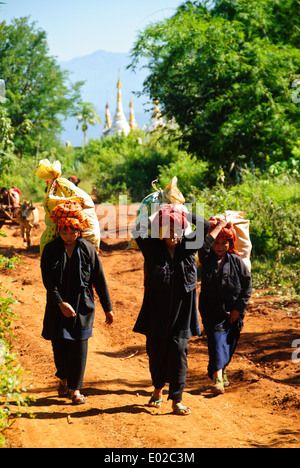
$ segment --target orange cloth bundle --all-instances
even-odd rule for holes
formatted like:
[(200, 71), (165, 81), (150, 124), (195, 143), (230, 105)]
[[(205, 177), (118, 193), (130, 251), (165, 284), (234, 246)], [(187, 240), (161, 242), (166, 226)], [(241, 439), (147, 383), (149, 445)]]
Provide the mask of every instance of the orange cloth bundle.
[(57, 226), (58, 233), (68, 227), (82, 231), (89, 226), (88, 219), (83, 210), (82, 206), (77, 202), (71, 200), (58, 204), (50, 214), (50, 218)]

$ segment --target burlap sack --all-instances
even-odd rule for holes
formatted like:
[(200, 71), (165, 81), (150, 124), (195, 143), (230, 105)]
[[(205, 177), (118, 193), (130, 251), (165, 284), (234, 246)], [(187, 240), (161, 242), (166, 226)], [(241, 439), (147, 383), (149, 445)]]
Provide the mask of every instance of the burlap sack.
[[(156, 191), (146, 196), (143, 200), (138, 210), (135, 223), (141, 222), (144, 219), (150, 216), (159, 210), (160, 205), (165, 204), (183, 205), (185, 203), (185, 199), (180, 191), (177, 186), (178, 179), (175, 175), (164, 190), (160, 189), (157, 189), (155, 183), (158, 181), (153, 181), (152, 184), (153, 187)], [(138, 246), (135, 240), (131, 239), (129, 243), (129, 249), (133, 249), (138, 250)], [(187, 230), (186, 228), (185, 234), (188, 234), (192, 231), (189, 223)], [(188, 211), (183, 207), (182, 207), (184, 211)]]
[[(226, 215), (228, 222), (232, 222), (236, 231), (237, 237), (236, 244), (235, 242), (235, 247), (243, 259), (250, 272), (251, 270), (251, 263), (250, 259), (252, 247), (252, 244), (250, 238), (250, 220), (244, 219), (245, 213), (241, 211), (234, 211), (228, 210), (223, 213)], [(217, 215), (216, 218), (220, 217), (222, 215)]]

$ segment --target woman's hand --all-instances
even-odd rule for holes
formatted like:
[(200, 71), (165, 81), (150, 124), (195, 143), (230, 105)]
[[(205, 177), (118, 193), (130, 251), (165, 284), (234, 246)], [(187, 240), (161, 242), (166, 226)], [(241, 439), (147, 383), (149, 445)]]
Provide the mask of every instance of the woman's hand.
[(214, 228), (210, 233), (211, 236), (215, 239), (216, 239), (223, 228), (227, 226), (227, 220), (226, 215), (222, 215), (222, 217), (218, 218), (217, 219), (218, 223), (217, 224)]
[(104, 322), (108, 325), (111, 325), (113, 323), (114, 319), (114, 315), (112, 311), (111, 311), (107, 313), (106, 314), (106, 322)]
[(69, 304), (65, 302), (62, 302), (58, 304), (60, 308), (60, 309), (64, 316), (68, 318), (72, 317), (76, 317), (76, 314), (72, 306)]
[(234, 323), (235, 322), (239, 319), (240, 315), (240, 312), (236, 310), (232, 310), (230, 314), (230, 323)]
[(223, 214), (222, 217), (218, 218), (218, 222), (217, 226), (218, 226), (222, 229), (227, 226), (228, 223), (226, 214)]

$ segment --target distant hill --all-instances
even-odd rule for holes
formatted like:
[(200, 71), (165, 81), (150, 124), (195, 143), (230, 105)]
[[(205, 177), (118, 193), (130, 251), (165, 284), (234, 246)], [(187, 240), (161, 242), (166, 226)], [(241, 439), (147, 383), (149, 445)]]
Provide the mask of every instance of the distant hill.
[[(111, 114), (113, 119), (115, 113), (117, 102), (117, 85), (119, 69), (122, 83), (122, 100), (125, 116), (129, 118), (129, 102), (132, 97), (137, 122), (139, 127), (149, 123), (150, 117), (150, 113), (145, 111), (151, 108), (150, 103), (144, 98), (139, 98), (131, 93), (142, 91), (144, 81), (146, 77), (146, 70), (139, 70), (136, 74), (131, 71), (126, 69), (131, 61), (129, 55), (125, 53), (114, 53), (98, 50), (91, 54), (84, 56), (75, 58), (69, 61), (60, 62), (61, 68), (70, 72), (70, 78), (72, 82), (81, 81), (86, 81), (82, 89), (82, 97), (83, 101), (93, 103), (96, 108), (102, 123), (88, 129), (88, 138), (98, 138), (101, 136), (105, 121), (105, 107), (108, 102)], [(61, 136), (62, 142), (70, 141), (73, 146), (80, 146), (83, 141), (83, 135), (81, 130), (76, 130), (77, 120), (74, 118), (70, 118), (63, 123), (65, 130)]]

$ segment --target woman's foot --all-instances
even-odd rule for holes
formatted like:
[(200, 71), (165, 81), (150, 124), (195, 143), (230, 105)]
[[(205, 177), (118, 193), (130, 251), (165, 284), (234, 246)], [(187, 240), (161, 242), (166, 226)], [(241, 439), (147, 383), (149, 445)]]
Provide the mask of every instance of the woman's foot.
[(230, 383), (228, 379), (227, 374), (226, 368), (223, 369), (223, 373), (222, 375), (224, 387), (229, 387), (230, 385)]
[(71, 395), (72, 403), (75, 405), (81, 405), (87, 403), (87, 399), (84, 395), (80, 394), (80, 391), (78, 390), (71, 390)]
[(160, 389), (155, 389), (152, 395), (148, 404), (148, 406), (156, 408), (160, 408), (163, 401), (162, 396), (162, 390)]
[(214, 395), (220, 395), (225, 393), (225, 391), (223, 379), (217, 378), (215, 378), (214, 384), (211, 390)]
[(179, 402), (173, 401), (172, 407), (173, 411), (173, 413), (177, 415), (186, 416), (191, 414), (191, 409), (185, 406), (183, 406), (181, 402)]
[(60, 381), (58, 389), (58, 396), (64, 398), (62, 397), (67, 397), (69, 393), (69, 389), (67, 385), (67, 380), (65, 379)]

